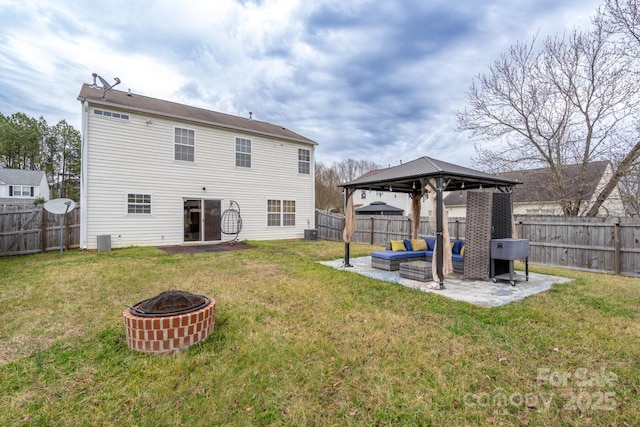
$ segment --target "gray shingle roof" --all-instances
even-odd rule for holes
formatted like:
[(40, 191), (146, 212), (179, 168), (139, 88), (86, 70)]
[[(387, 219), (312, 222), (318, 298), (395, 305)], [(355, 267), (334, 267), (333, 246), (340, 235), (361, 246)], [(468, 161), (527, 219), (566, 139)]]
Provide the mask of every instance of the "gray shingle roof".
[(410, 193), (415, 191), (414, 183), (423, 178), (427, 179), (441, 177), (448, 183), (446, 191), (458, 190), (463, 187), (469, 189), (496, 186), (512, 186), (519, 183), (517, 180), (490, 174), (428, 157), (421, 157), (409, 162), (392, 167), (369, 172), (350, 182), (340, 185), (346, 188), (357, 188), (389, 191), (390, 186), (396, 192), (406, 192)]
[[(554, 189), (550, 168), (537, 168), (539, 169), (522, 170), (500, 173), (499, 176), (511, 179), (517, 179), (524, 184), (513, 189), (513, 203), (557, 202), (562, 199)], [(610, 161), (595, 161), (587, 165), (585, 176), (580, 178), (581, 165), (570, 165), (564, 166), (562, 184), (569, 199), (577, 196), (578, 191), (582, 190), (581, 200), (585, 201), (590, 200)], [(466, 205), (466, 192), (447, 195), (444, 199), (445, 205), (450, 206)]]
[(7, 185), (20, 185), (39, 186), (45, 173), (41, 171), (24, 170), (4, 168), (0, 168), (0, 183), (3, 183)]
[(105, 100), (102, 100), (102, 89), (93, 87), (85, 82), (81, 89), (78, 100), (82, 101), (86, 99), (91, 103), (105, 106), (118, 107), (137, 112), (159, 115), (204, 123), (230, 129), (244, 131), (257, 134), (281, 138), (293, 141), (316, 145), (317, 143), (284, 127), (266, 122), (236, 116), (163, 100), (116, 90), (111, 90), (106, 93)]

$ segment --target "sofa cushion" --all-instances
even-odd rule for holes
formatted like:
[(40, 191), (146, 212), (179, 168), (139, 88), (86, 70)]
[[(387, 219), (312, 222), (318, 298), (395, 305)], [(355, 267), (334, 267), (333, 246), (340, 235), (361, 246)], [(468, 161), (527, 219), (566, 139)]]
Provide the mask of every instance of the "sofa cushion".
[(411, 241), (412, 247), (414, 251), (427, 251), (428, 249), (427, 242), (423, 239), (412, 239)]
[(427, 244), (428, 248), (429, 251), (433, 251), (435, 246), (436, 240), (436, 238), (434, 237), (428, 236), (424, 238)]
[(464, 257), (464, 256), (466, 249), (466, 245), (467, 244), (463, 245), (460, 251), (460, 256)]
[(454, 254), (459, 255), (462, 247), (464, 244), (464, 242), (459, 240), (452, 241), (453, 244), (452, 249), (452, 254)]
[(371, 255), (374, 258), (379, 258), (387, 260), (399, 259), (420, 258), (427, 256), (428, 252), (422, 251), (415, 251), (411, 252), (407, 251), (394, 251), (386, 250), (384, 251), (372, 252)]
[(452, 254), (452, 261), (460, 262), (464, 262), (464, 257), (460, 255), (456, 254)]
[(403, 242), (405, 247), (407, 251), (413, 251), (412, 243), (410, 239), (404, 239)]
[(391, 243), (391, 250), (394, 251), (406, 251), (406, 248), (403, 241), (401, 240), (392, 240)]

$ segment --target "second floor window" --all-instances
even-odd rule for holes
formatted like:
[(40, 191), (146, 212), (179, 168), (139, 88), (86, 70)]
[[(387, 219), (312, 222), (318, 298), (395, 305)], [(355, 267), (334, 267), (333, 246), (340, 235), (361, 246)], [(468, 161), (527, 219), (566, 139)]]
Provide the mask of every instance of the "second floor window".
[(175, 148), (175, 160), (180, 160), (185, 161), (194, 162), (195, 142), (195, 134), (194, 130), (187, 129), (175, 127), (175, 132), (174, 140)]
[(298, 149), (298, 173), (303, 174), (310, 174), (310, 150), (304, 149)]
[(236, 138), (236, 166), (240, 167), (244, 167), (251, 168), (251, 140), (242, 138)]

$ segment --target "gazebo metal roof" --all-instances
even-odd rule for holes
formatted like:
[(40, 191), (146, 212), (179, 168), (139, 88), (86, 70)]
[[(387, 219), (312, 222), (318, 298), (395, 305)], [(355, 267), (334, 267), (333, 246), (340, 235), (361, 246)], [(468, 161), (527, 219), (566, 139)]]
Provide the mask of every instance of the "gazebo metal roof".
[(452, 191), (464, 189), (474, 189), (488, 187), (509, 188), (521, 182), (446, 162), (428, 157), (421, 157), (409, 162), (391, 167), (372, 171), (350, 182), (339, 185), (348, 189), (369, 189), (379, 191), (388, 191), (408, 193), (414, 193), (420, 190), (420, 179), (441, 178), (445, 181), (443, 191)]

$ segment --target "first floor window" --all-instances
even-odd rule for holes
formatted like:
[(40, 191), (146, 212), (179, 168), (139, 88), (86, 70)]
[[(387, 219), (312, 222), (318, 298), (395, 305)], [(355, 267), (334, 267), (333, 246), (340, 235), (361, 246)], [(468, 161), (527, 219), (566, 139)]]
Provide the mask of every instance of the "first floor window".
[(29, 186), (15, 185), (14, 185), (9, 187), (9, 196), (12, 197), (34, 197), (34, 187)]
[(295, 201), (291, 201), (283, 200), (283, 226), (295, 226)]
[(127, 212), (130, 214), (151, 214), (151, 194), (138, 194), (130, 193), (127, 197)]
[(298, 173), (303, 174), (310, 174), (310, 150), (304, 149), (298, 149)]
[(287, 200), (267, 200), (267, 222), (268, 226), (295, 226), (295, 215), (296, 217), (295, 201)]

